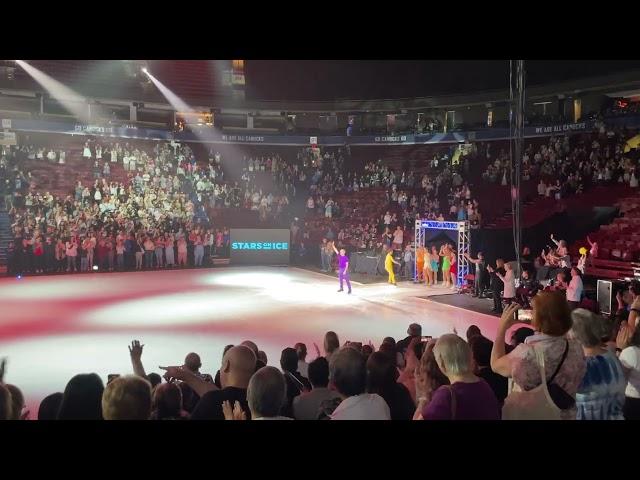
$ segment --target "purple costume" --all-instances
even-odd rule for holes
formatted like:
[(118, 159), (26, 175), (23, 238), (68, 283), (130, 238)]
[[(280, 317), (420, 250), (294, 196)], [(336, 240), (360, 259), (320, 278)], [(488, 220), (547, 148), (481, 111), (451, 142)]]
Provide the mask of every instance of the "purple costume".
[(338, 255), (339, 265), (339, 274), (340, 290), (343, 290), (343, 281), (346, 281), (347, 287), (349, 292), (351, 292), (351, 286), (349, 278), (349, 274), (347, 266), (349, 259), (347, 255)]

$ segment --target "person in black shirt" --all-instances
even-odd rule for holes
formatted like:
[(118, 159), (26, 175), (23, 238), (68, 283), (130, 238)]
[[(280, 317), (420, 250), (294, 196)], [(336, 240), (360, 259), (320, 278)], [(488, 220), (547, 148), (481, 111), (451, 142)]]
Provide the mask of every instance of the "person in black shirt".
[(497, 274), (498, 273), (503, 276), (507, 273), (504, 268), (504, 260), (499, 257), (496, 261), (496, 270), (491, 269), (490, 272), (491, 283), (491, 287), (494, 305), (492, 312), (500, 314), (502, 313), (503, 309), (502, 310), (501, 294), (504, 285), (503, 282)]
[(399, 374), (397, 369), (388, 355), (381, 352), (374, 352), (367, 360), (367, 393), (379, 394), (386, 402), (389, 407), (392, 420), (411, 420), (414, 414), (416, 407), (407, 388), (402, 384), (397, 382)]
[(420, 324), (413, 323), (409, 325), (407, 332), (408, 336), (405, 338), (397, 342), (395, 346), (397, 351), (404, 355), (409, 345), (414, 338), (420, 338), (422, 334), (422, 329)]
[(469, 342), (472, 351), (476, 366), (475, 373), (478, 377), (483, 378), (489, 385), (493, 391), (497, 399), (500, 406), (502, 406), (508, 393), (508, 379), (493, 371), (490, 366), (491, 353), (493, 346), (493, 342), (484, 336), (476, 335), (471, 338)]
[(48, 273), (55, 271), (56, 262), (55, 255), (55, 244), (50, 236), (48, 236), (45, 243), (43, 247), (44, 249), (44, 257), (45, 271)]
[(223, 358), (220, 373), (221, 389), (216, 388), (215, 384), (207, 382), (199, 376), (185, 368), (174, 366), (161, 368), (166, 371), (165, 378), (181, 380), (189, 385), (201, 398), (191, 415), (191, 420), (224, 420), (222, 405), (224, 401), (228, 401), (233, 406), (237, 400), (245, 412), (246, 418), (250, 420), (250, 413), (246, 399), (248, 384), (255, 371), (256, 358), (254, 353), (246, 346), (237, 346), (229, 349)]
[(288, 417), (293, 418), (293, 399), (304, 391), (311, 391), (312, 388), (310, 382), (297, 371), (298, 365), (298, 356), (296, 350), (292, 348), (285, 348), (282, 352), (280, 361), (281, 367), (286, 383), (286, 402), (282, 409), (282, 415)]

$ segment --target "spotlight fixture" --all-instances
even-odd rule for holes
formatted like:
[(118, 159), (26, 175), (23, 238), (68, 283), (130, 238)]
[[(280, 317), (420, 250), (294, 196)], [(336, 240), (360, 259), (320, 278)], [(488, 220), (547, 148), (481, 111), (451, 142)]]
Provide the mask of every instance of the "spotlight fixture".
[(147, 74), (148, 72), (147, 68), (145, 67), (143, 67), (142, 70), (143, 73)]

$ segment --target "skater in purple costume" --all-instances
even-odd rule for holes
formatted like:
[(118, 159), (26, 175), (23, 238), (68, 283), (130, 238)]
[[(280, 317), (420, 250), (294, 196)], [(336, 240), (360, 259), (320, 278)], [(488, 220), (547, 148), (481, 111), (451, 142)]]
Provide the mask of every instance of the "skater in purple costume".
[(346, 281), (347, 286), (348, 290), (348, 294), (352, 293), (348, 270), (349, 264), (349, 259), (344, 248), (343, 248), (338, 251), (334, 245), (334, 250), (338, 257), (338, 265), (339, 269), (338, 271), (340, 287), (339, 292), (343, 292), (343, 281)]

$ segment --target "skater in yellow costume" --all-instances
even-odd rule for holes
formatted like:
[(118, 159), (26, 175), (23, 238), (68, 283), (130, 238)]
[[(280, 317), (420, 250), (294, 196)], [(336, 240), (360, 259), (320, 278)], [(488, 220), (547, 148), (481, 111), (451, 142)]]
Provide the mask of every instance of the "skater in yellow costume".
[(395, 279), (395, 275), (393, 267), (393, 263), (399, 265), (401, 264), (393, 259), (393, 250), (389, 247), (385, 260), (385, 269), (389, 276), (388, 283), (393, 285), (397, 285)]
[(425, 278), (424, 279), (425, 252), (426, 254), (425, 248), (421, 246), (417, 249), (416, 254), (416, 262), (417, 266), (416, 273), (416, 278), (417, 282), (422, 282)]

